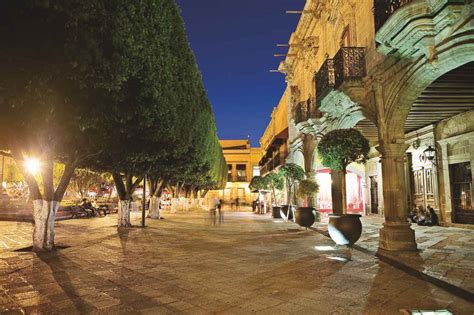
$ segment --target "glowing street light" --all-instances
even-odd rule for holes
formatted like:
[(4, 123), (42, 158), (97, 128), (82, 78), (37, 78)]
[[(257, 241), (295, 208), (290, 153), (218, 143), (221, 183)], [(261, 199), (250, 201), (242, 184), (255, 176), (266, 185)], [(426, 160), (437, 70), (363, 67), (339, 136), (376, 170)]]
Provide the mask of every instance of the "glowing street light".
[(35, 175), (39, 172), (40, 166), (40, 161), (34, 158), (26, 158), (24, 164), (25, 162), (25, 167), (28, 172), (33, 175)]

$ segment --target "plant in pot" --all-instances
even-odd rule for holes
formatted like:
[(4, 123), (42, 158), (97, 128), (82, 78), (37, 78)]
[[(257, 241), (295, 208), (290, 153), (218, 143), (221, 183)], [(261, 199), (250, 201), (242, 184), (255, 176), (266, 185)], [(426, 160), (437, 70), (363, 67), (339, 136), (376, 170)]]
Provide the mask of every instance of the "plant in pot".
[(370, 148), (368, 140), (356, 129), (339, 129), (326, 133), (318, 144), (318, 153), (321, 158), (322, 165), (328, 167), (332, 170), (332, 188), (333, 214), (329, 216), (328, 231), (332, 239), (339, 245), (353, 245), (359, 238), (362, 231), (362, 227), (359, 214), (347, 214), (346, 189), (346, 168), (351, 163), (358, 163), (362, 164), (366, 162), (368, 157), (368, 153)]
[(298, 207), (295, 214), (295, 220), (297, 224), (303, 227), (307, 228), (313, 225), (317, 218), (317, 213), (313, 203), (314, 203), (314, 195), (319, 191), (319, 185), (313, 180), (308, 179), (304, 179), (299, 182), (298, 187), (296, 193), (301, 200), (306, 201), (306, 205)]
[(272, 197), (272, 214), (273, 218), (282, 218), (281, 215), (281, 205), (279, 193), (284, 187), (284, 178), (280, 172), (276, 170), (272, 172), (265, 176), (265, 177), (268, 181), (268, 189), (270, 189)]
[(265, 213), (265, 210), (266, 206), (264, 201), (263, 192), (265, 190), (268, 188), (268, 179), (265, 177), (258, 176), (254, 176), (251, 180), (250, 184), (249, 185), (249, 189), (253, 192), (257, 192), (258, 194), (257, 202), (256, 207), (256, 212), (260, 214)]
[(294, 205), (293, 201), (295, 197), (295, 187), (297, 182), (303, 180), (305, 175), (303, 168), (296, 164), (292, 163), (288, 163), (281, 167), (280, 171), (285, 181), (286, 187), (287, 200), (288, 204), (282, 206), (281, 215), (286, 221), (290, 220), (294, 220)]

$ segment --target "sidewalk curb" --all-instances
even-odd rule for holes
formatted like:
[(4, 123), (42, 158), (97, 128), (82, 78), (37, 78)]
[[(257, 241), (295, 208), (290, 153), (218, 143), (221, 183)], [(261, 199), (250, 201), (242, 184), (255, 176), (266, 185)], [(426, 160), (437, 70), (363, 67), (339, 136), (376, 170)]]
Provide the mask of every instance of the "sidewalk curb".
[[(474, 293), (440, 279), (427, 274), (399, 261), (388, 256), (380, 252), (371, 251), (362, 247), (358, 245), (354, 245), (350, 247), (354, 249), (377, 258), (381, 261), (388, 264), (397, 269), (417, 278), (430, 283), (452, 294), (469, 302), (474, 301)], [(314, 227), (310, 227), (310, 229), (326, 237), (330, 238), (328, 232)]]

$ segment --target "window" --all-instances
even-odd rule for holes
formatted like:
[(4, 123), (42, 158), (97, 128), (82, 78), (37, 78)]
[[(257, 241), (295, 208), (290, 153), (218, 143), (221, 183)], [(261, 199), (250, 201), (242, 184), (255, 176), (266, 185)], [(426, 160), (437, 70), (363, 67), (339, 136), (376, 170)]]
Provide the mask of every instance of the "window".
[(253, 169), (252, 177), (253, 175), (253, 177), (258, 176), (260, 176), (260, 168), (258, 166), (254, 166)]
[(232, 174), (232, 165), (230, 164), (228, 164), (228, 176), (227, 180), (228, 182), (232, 182), (233, 181)]
[(237, 167), (237, 181), (239, 182), (243, 182), (247, 181), (246, 166), (245, 164), (239, 164), (235, 167)]

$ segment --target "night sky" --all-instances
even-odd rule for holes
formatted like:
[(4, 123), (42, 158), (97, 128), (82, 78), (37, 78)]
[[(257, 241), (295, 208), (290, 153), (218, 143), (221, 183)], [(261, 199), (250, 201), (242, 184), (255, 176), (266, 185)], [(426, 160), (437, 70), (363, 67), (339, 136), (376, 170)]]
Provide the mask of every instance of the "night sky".
[(305, 0), (176, 0), (182, 10), (189, 40), (197, 58), (198, 64), (203, 76), (205, 87), (212, 103), (220, 139), (244, 139), (249, 135), (253, 145), (258, 146), (258, 142), (268, 124), (273, 107), (276, 107), (285, 87), (284, 76), (278, 73), (270, 73), (269, 70), (278, 68), (280, 58), (273, 57), (273, 53), (285, 53), (287, 49), (283, 47), (276, 47), (276, 43), (288, 43), (289, 37), (295, 29), (299, 15), (285, 13), (286, 10), (303, 10)]

